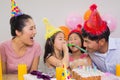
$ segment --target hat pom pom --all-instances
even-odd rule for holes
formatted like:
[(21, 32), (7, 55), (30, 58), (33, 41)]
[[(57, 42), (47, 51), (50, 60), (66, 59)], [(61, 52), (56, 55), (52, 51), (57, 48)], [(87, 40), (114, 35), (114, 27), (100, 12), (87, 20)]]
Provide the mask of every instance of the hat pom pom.
[(80, 23), (79, 25), (78, 23), (77, 28), (81, 29), (82, 27)]
[(97, 7), (97, 6), (98, 5), (94, 4), (90, 6), (90, 10), (94, 11)]

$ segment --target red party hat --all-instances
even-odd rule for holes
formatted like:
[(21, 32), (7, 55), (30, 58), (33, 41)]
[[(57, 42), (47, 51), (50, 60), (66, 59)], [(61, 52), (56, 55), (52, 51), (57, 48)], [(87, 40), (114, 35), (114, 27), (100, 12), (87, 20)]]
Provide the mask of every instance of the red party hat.
[(14, 0), (11, 0), (11, 16), (17, 16), (22, 14), (22, 13), (18, 6)]
[(105, 21), (102, 20), (99, 14), (99, 13), (96, 8), (98, 7), (94, 4), (90, 6), (91, 11), (92, 11), (89, 18), (84, 24), (84, 29), (89, 33), (95, 35), (99, 35), (103, 33), (106, 29), (107, 25)]
[(69, 34), (70, 35), (73, 33), (77, 33), (81, 34), (81, 30), (82, 26), (80, 24), (76, 26), (78, 27), (77, 28), (71, 31)]

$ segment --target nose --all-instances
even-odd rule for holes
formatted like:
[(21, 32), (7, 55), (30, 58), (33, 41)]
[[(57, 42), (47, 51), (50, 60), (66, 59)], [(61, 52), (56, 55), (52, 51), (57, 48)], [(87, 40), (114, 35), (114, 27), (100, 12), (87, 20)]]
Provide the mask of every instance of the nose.
[(34, 28), (33, 33), (36, 34), (37, 32), (36, 28), (35, 30)]
[(74, 42), (73, 38), (72, 40), (69, 40), (69, 43), (73, 44)]
[(87, 46), (86, 42), (83, 42), (83, 46), (86, 47), (87, 47)]

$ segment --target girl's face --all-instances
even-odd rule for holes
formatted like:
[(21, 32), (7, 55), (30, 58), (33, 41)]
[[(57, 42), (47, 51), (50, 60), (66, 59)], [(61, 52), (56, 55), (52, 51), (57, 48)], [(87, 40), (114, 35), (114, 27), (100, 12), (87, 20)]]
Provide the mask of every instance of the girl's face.
[[(74, 33), (73, 33), (69, 36), (68, 43), (70, 44), (74, 44), (80, 47), (82, 46), (81, 40), (78, 34)], [(75, 52), (79, 50), (79, 49), (73, 46), (71, 47), (69, 47), (72, 52)]]
[(28, 19), (25, 23), (25, 26), (22, 30), (22, 32), (18, 32), (18, 35), (17, 35), (23, 44), (28, 45), (33, 45), (34, 39), (36, 32), (36, 27), (32, 19)]
[(65, 41), (65, 37), (63, 33), (61, 32), (59, 32), (56, 36), (54, 42), (54, 48), (57, 50), (62, 51), (62, 45)]

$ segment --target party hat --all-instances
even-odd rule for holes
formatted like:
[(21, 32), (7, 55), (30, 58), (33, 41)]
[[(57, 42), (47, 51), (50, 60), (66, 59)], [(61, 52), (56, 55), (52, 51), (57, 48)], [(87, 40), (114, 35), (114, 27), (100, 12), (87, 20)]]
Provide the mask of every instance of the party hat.
[(99, 35), (103, 33), (107, 28), (107, 26), (106, 22), (102, 20), (99, 13), (96, 8), (98, 7), (94, 4), (91, 6), (90, 5), (91, 13), (89, 18), (86, 22), (85, 20), (84, 27), (85, 31), (86, 31), (91, 34), (94, 35)]
[(71, 31), (69, 34), (70, 35), (73, 33), (77, 33), (81, 34), (81, 30), (82, 26), (80, 24), (76, 26), (78, 27), (77, 28)]
[(71, 77), (70, 73), (67, 69), (65, 63), (63, 66), (63, 70), (61, 78), (61, 80), (72, 80)]
[(44, 18), (43, 21), (46, 27), (46, 30), (45, 39), (47, 39), (54, 35), (56, 32), (63, 31), (59, 28), (56, 28), (50, 24), (47, 18)]
[(11, 16), (17, 16), (22, 14), (22, 13), (18, 6), (14, 0), (11, 0)]

